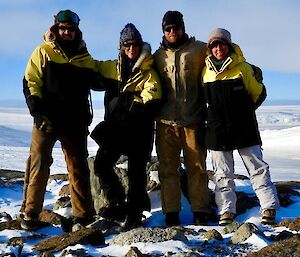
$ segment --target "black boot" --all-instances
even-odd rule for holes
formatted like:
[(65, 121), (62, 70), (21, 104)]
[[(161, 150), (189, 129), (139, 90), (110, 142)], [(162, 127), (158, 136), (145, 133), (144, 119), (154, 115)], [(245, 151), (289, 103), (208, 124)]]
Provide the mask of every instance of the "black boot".
[(128, 231), (135, 228), (142, 227), (143, 225), (142, 219), (143, 217), (142, 213), (138, 212), (134, 213), (129, 213), (126, 218), (125, 221), (124, 226), (124, 230), (127, 231)]
[(165, 223), (167, 227), (177, 226), (180, 225), (179, 216), (179, 212), (169, 212), (165, 213)]
[(69, 232), (73, 231), (73, 232), (82, 228), (94, 222), (95, 220), (93, 216), (81, 217), (77, 217), (73, 216), (67, 219), (62, 221), (62, 228), (64, 232)]
[(204, 226), (208, 225), (208, 214), (203, 212), (194, 212), (193, 215), (194, 213), (193, 224), (196, 225), (200, 225)]
[(100, 209), (98, 213), (99, 215), (100, 216), (105, 219), (119, 221), (124, 221), (126, 217), (127, 213), (127, 207), (125, 203), (113, 203), (101, 208)]

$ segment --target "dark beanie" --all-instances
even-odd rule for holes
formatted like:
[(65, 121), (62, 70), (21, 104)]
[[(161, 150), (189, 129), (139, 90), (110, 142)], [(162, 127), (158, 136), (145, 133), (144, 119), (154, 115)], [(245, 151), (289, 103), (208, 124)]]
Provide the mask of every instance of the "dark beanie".
[(127, 42), (133, 42), (142, 44), (143, 42), (142, 38), (140, 33), (132, 23), (128, 23), (123, 29), (120, 34), (120, 45), (122, 45)]
[(162, 28), (164, 32), (164, 28), (169, 25), (176, 25), (183, 28), (183, 30), (185, 29), (184, 26), (183, 15), (178, 11), (167, 11), (164, 16), (162, 22)]

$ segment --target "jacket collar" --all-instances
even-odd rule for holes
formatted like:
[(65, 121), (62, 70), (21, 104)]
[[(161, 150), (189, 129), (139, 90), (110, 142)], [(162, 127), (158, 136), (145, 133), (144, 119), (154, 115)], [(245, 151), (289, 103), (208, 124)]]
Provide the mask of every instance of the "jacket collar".
[(215, 73), (220, 73), (233, 66), (239, 63), (247, 61), (243, 55), (242, 51), (238, 45), (234, 44), (232, 44), (233, 51), (231, 55), (226, 58), (222, 64), (220, 69), (219, 70), (217, 69), (215, 64), (214, 63), (213, 57), (210, 48), (207, 53), (209, 54), (206, 58), (206, 64), (210, 70), (211, 69), (214, 70)]

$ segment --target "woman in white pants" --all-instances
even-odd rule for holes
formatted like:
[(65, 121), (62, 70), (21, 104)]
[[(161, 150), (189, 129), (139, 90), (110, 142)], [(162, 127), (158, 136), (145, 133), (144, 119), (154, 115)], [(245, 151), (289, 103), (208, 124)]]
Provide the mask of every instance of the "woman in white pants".
[(206, 59), (206, 66), (203, 70), (202, 77), (203, 86), (207, 110), (207, 127), (205, 139), (207, 149), (211, 152), (214, 174), (214, 181), (216, 185), (215, 193), (216, 201), (220, 213), (219, 225), (226, 225), (232, 222), (236, 215), (236, 198), (234, 178), (234, 166), (233, 151), (237, 150), (242, 159), (247, 170), (254, 190), (259, 200), (261, 206), (262, 218), (261, 222), (264, 224), (273, 224), (275, 220), (276, 211), (279, 205), (276, 189), (271, 181), (269, 169), (269, 165), (263, 160), (261, 146), (262, 144), (258, 128), (255, 111), (266, 98), (266, 91), (265, 87), (262, 83), (262, 75), (260, 80), (254, 74), (254, 68), (260, 69), (247, 63), (239, 46), (231, 42), (231, 34), (227, 30), (218, 28), (213, 30), (208, 39), (208, 50), (209, 54)]

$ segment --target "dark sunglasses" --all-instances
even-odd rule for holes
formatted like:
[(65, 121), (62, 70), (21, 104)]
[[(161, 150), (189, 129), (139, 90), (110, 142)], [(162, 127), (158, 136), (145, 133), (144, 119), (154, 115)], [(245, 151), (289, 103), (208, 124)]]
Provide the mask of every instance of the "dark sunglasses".
[(76, 31), (76, 27), (68, 27), (61, 25), (57, 28), (60, 30), (66, 31), (67, 29), (69, 32), (73, 32)]
[(212, 49), (218, 45), (222, 45), (223, 46), (228, 45), (224, 42), (219, 40), (216, 40), (212, 42), (208, 47), (210, 49)]
[(172, 28), (174, 30), (172, 31), (177, 31), (181, 29), (181, 26), (177, 25), (169, 25), (171, 26), (166, 26), (164, 29), (165, 32), (171, 32)]
[(64, 10), (66, 11), (61, 11), (58, 13), (56, 17), (55, 17), (58, 22), (72, 22), (77, 25), (79, 24), (79, 20), (80, 20), (77, 14), (69, 10)]
[(140, 47), (141, 44), (136, 42), (132, 43), (125, 43), (122, 45), (126, 48), (130, 48), (131, 46), (134, 47)]

